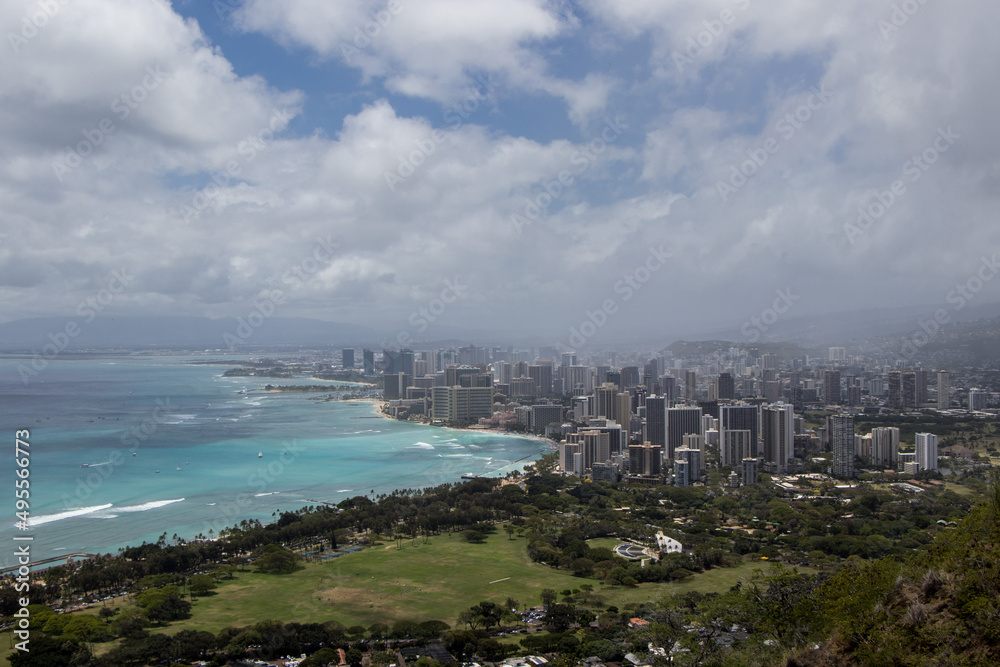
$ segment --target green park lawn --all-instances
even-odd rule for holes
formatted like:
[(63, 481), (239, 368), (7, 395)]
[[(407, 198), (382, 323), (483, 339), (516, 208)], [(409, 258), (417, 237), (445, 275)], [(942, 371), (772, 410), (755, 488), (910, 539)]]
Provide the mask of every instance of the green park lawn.
[[(530, 561), (523, 538), (510, 539), (500, 531), (481, 544), (469, 544), (457, 534), (446, 534), (404, 543), (401, 550), (393, 543), (377, 546), (324, 563), (310, 563), (291, 575), (266, 575), (249, 572), (237, 574), (233, 580), (224, 580), (213, 595), (195, 599), (192, 618), (170, 624), (161, 631), (171, 635), (188, 628), (216, 632), (227, 626), (246, 626), (268, 618), (288, 622), (321, 622), (333, 619), (350, 626), (408, 619), (418, 621), (437, 619), (456, 626), (458, 613), (483, 600), (501, 602), (510, 596), (529, 606), (540, 605), (540, 592), (547, 587), (559, 592), (589, 583), (606, 604), (624, 610), (627, 604), (651, 601), (691, 591), (724, 593), (739, 580), (751, 577), (755, 569), (768, 569), (766, 561), (744, 562), (733, 568), (716, 568), (675, 583), (642, 584), (633, 588), (604, 586), (599, 580), (581, 578)], [(612, 546), (616, 540), (592, 541), (591, 545)], [(0, 667), (7, 667), (6, 651), (0, 650)]]
[(393, 543), (377, 546), (324, 563), (310, 563), (292, 575), (268, 575), (240, 572), (234, 581), (223, 581), (216, 594), (196, 600), (191, 619), (170, 625), (170, 634), (190, 627), (216, 632), (223, 627), (247, 625), (265, 619), (304, 622), (339, 621), (349, 626), (408, 619), (418, 621), (438, 619), (455, 625), (459, 612), (483, 600), (502, 602), (509, 596), (531, 605), (540, 604), (540, 594), (543, 588), (573, 589), (589, 581), (529, 561), (523, 539), (512, 539), (498, 532), (481, 544), (469, 544), (457, 534), (446, 534), (404, 543), (400, 550)]
[(406, 543), (398, 550), (394, 543), (378, 546), (325, 563), (308, 563), (301, 571), (288, 575), (266, 575), (240, 572), (233, 581), (224, 581), (213, 596), (196, 599), (191, 619), (174, 623), (165, 631), (172, 634), (184, 629), (199, 629), (214, 632), (228, 626), (243, 626), (267, 619), (303, 622), (339, 621), (348, 626), (387, 623), (405, 619), (419, 621), (437, 619), (456, 626), (458, 613), (483, 600), (502, 602), (510, 596), (529, 606), (539, 605), (541, 591), (547, 587), (559, 592), (589, 583), (607, 604), (619, 607), (694, 590), (706, 593), (726, 591), (740, 579), (749, 577), (755, 569), (769, 567), (763, 561), (745, 562), (736, 567), (714, 569), (675, 583), (644, 584), (633, 588), (607, 587), (597, 580), (582, 578), (529, 561), (523, 537), (511, 540), (499, 531), (482, 544), (469, 544), (457, 535), (441, 535)]

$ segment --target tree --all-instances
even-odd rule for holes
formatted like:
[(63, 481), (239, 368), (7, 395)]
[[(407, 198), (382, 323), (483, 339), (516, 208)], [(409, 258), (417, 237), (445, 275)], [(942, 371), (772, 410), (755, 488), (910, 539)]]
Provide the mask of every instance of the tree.
[(504, 525), (504, 530), (508, 536), (508, 540), (512, 540), (515, 532), (515, 527), (509, 523)]
[(118, 616), (114, 622), (113, 627), (117, 634), (122, 637), (128, 637), (135, 636), (142, 633), (143, 629), (148, 626), (150, 622), (144, 609), (137, 607), (126, 607)]
[(164, 587), (148, 589), (137, 596), (137, 603), (145, 612), (148, 619), (154, 622), (163, 622), (190, 617), (191, 603), (183, 599), (178, 588), (174, 586), (164, 586)]
[(199, 574), (190, 578), (188, 582), (189, 589), (193, 595), (202, 596), (207, 595), (212, 589), (216, 588), (216, 584), (212, 576), (207, 574)]
[(540, 595), (543, 605), (547, 608), (552, 606), (556, 602), (557, 598), (557, 592), (553, 589), (549, 589), (547, 588), (542, 590)]
[(300, 667), (328, 667), (328, 665), (337, 665), (339, 661), (339, 656), (335, 650), (325, 646), (302, 662)]
[(14, 651), (9, 658), (9, 662), (12, 667), (47, 667), (58, 665), (88, 664), (91, 657), (90, 651), (87, 646), (73, 639), (59, 638), (50, 637), (45, 635), (38, 635), (31, 638), (28, 652)]
[(483, 543), (486, 538), (486, 534), (480, 531), (470, 529), (462, 532), (462, 537), (471, 543), (478, 544)]
[(262, 554), (256, 559), (256, 566), (259, 572), (273, 574), (285, 574), (290, 573), (299, 568), (297, 564), (300, 559), (298, 555), (276, 544), (269, 544), (264, 550)]
[(566, 630), (570, 625), (576, 621), (576, 611), (573, 606), (565, 604), (552, 604), (548, 608), (544, 617), (544, 621), (549, 630), (553, 632), (561, 632)]

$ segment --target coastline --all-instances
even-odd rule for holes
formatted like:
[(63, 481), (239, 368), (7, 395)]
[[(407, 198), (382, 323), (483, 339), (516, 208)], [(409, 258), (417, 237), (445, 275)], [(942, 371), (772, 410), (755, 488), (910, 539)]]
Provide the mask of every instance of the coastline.
[[(558, 451), (558, 443), (552, 439), (534, 434), (508, 431), (502, 431), (490, 428), (468, 427), (440, 426), (422, 422), (408, 422), (408, 423), (447, 430), (464, 432), (487, 433), (498, 436), (515, 437), (536, 441), (549, 447), (551, 452)], [(342, 399), (346, 402), (373, 402), (372, 412), (382, 418), (387, 420), (398, 421), (385, 414), (384, 410), (390, 403), (384, 399), (362, 398), (353, 398), (351, 399)]]

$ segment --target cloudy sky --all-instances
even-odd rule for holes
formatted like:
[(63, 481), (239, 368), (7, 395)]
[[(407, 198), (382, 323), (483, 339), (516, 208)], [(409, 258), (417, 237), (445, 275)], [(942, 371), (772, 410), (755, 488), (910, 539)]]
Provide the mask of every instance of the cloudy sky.
[[(741, 326), (786, 296), (781, 317), (890, 305), (948, 306), (948, 292), (972, 279), (997, 250), (1000, 133), (997, 129), (1000, 4), (986, 2), (746, 0), (157, 0), (7, 0), (0, 9), (0, 320), (73, 314), (87, 299), (114, 294), (108, 312), (239, 317), (273, 300), (275, 315), (340, 321), (411, 332), (416, 340), (446, 337), (450, 326), (547, 336), (557, 343), (591, 320), (587, 344), (623, 335)], [(970, 298), (982, 304), (1000, 299), (1000, 282), (984, 280)]]

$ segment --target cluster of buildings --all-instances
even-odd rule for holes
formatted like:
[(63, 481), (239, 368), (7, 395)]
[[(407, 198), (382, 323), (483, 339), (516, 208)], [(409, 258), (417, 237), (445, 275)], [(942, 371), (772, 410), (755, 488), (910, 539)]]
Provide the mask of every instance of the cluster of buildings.
[[(829, 473), (842, 478), (854, 477), (857, 462), (866, 467), (914, 472), (937, 469), (937, 437), (930, 433), (917, 434), (914, 451), (902, 451), (898, 428), (877, 428), (867, 434), (855, 433), (855, 417), (916, 410), (985, 411), (996, 405), (996, 395), (980, 389), (954, 387), (949, 371), (905, 367), (901, 362), (867, 361), (848, 355), (844, 348), (830, 348), (828, 358), (784, 357), (741, 346), (681, 358), (666, 351), (649, 354), (592, 353), (584, 362), (577, 354), (544, 347), (529, 350), (467, 346), (456, 349), (363, 351), (364, 374), (382, 374), (388, 410), (392, 416), (450, 424), (521, 429), (557, 440), (561, 471), (598, 480), (660, 481), (685, 486), (701, 482), (709, 465), (729, 468), (733, 485), (754, 483), (759, 473), (784, 474), (801, 471), (804, 460), (828, 451)], [(821, 408), (835, 411), (820, 428), (806, 429), (801, 410)], [(343, 368), (355, 368), (355, 349), (342, 351)]]

